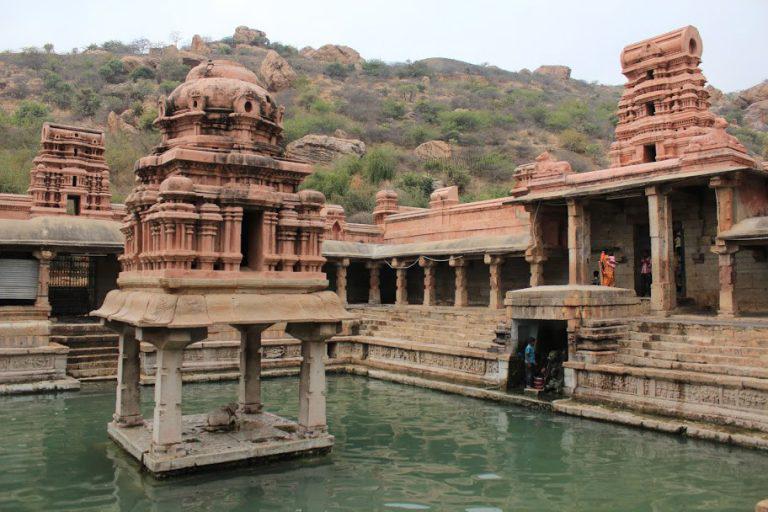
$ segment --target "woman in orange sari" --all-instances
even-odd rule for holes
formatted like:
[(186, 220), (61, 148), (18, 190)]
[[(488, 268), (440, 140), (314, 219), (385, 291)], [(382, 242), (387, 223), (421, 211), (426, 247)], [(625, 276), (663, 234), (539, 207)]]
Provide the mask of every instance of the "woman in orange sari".
[(602, 251), (600, 257), (600, 266), (602, 277), (602, 285), (613, 287), (615, 284), (615, 271), (616, 263), (615, 258), (612, 254), (608, 255), (605, 251)]

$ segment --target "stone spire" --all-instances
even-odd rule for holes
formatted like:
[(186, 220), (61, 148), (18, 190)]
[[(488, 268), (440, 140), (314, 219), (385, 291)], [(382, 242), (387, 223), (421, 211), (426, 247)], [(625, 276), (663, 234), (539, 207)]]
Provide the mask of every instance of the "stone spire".
[(50, 123), (45, 123), (42, 128), (41, 139), (41, 148), (34, 162), (35, 166), (31, 171), (29, 193), (32, 197), (31, 215), (61, 215), (68, 214), (99, 218), (111, 218), (112, 214), (110, 201), (109, 168), (104, 157), (104, 133), (98, 130)]
[(715, 123), (715, 115), (709, 111), (709, 94), (705, 89), (706, 80), (699, 67), (703, 48), (700, 35), (695, 27), (689, 26), (624, 47), (621, 55), (622, 73), (628, 78), (617, 112), (619, 120), (616, 129), (616, 141), (612, 144), (610, 154), (611, 166), (616, 167), (658, 161), (681, 156), (683, 148), (688, 144), (691, 138), (706, 133)]

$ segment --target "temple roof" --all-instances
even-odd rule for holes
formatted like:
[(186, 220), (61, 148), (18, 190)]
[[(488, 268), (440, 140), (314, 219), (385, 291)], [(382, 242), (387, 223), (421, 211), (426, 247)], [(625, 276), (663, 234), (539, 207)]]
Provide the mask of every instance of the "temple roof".
[(398, 244), (378, 244), (327, 240), (323, 242), (322, 253), (325, 257), (340, 257), (375, 260), (398, 257), (482, 254), (488, 253), (495, 254), (517, 252), (524, 252), (529, 245), (529, 234), (527, 230), (522, 233), (499, 236), (481, 236), (447, 240)]
[(28, 220), (6, 219), (0, 219), (0, 246), (19, 246), (75, 248), (84, 251), (91, 249), (108, 249), (112, 252), (122, 251), (124, 241), (120, 228), (120, 223), (113, 221), (68, 216), (41, 216), (32, 218)]

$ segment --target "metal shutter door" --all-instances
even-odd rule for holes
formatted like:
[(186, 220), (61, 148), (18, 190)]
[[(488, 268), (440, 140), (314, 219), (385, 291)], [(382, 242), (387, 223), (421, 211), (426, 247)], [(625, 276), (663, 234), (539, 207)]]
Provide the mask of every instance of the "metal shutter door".
[(35, 300), (37, 296), (39, 262), (35, 259), (4, 259), (0, 258), (0, 299), (23, 300)]

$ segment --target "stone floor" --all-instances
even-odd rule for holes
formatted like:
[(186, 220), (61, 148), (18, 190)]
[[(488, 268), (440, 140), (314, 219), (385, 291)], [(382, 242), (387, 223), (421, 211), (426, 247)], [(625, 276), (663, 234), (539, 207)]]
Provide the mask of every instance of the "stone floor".
[(276, 415), (264, 412), (260, 414), (241, 415), (238, 429), (230, 431), (209, 432), (205, 428), (207, 415), (203, 414), (183, 416), (183, 455), (156, 455), (151, 452), (152, 421), (146, 420), (144, 426), (134, 427), (120, 427), (113, 423), (108, 424), (108, 432), (111, 438), (158, 477), (195, 470), (202, 467), (225, 465), (243, 465), (271, 459), (308, 455), (330, 451), (334, 440), (332, 435), (323, 433), (308, 437), (299, 434), (299, 424)]

